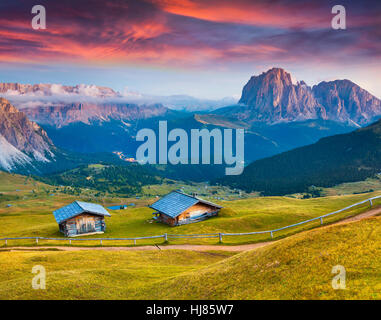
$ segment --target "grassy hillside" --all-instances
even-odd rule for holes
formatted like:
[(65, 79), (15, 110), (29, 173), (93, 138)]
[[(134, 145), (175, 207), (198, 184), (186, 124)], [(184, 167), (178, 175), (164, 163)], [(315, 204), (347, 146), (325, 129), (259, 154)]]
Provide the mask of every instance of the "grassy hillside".
[[(0, 251), (0, 258), (0, 299), (124, 299), (132, 298), (143, 287), (148, 283), (154, 283), (160, 280), (169, 279), (174, 275), (189, 272), (193, 270), (219, 261), (231, 255), (230, 253), (220, 253), (207, 252), (203, 253), (174, 251), (123, 252), (119, 251), (104, 252), (100, 251), (92, 252), (62, 252), (52, 251), (30, 252), (6, 252)], [(43, 265), (47, 271), (46, 290), (34, 290), (31, 286), (31, 281), (34, 275), (30, 272), (35, 265)]]
[(269, 158), (256, 161), (246, 167), (242, 175), (238, 177), (232, 176), (227, 176), (215, 181), (223, 184), (248, 191), (260, 191), (265, 195), (281, 195), (306, 191), (310, 186), (331, 187), (341, 183), (361, 181), (380, 172), (381, 168), (381, 120), (367, 127), (359, 129), (353, 132), (324, 138), (314, 144), (289, 151)]
[[(322, 228), (295, 235), (268, 246), (234, 255), (220, 252), (162, 251), (142, 251), (138, 252), (102, 251), (60, 252), (54, 251), (20, 252), (0, 251), (0, 299), (381, 299), (381, 248), (379, 244), (381, 240), (381, 217), (359, 222)], [(43, 265), (47, 271), (46, 290), (35, 290), (31, 289), (32, 269), (36, 265)], [(347, 273), (346, 290), (332, 290), (331, 283), (333, 276), (332, 267), (339, 264), (345, 266)]]
[(10, 194), (20, 194), (20, 192), (29, 192), (33, 190), (40, 190), (43, 188), (48, 188), (49, 186), (40, 182), (34, 180), (34, 179), (24, 176), (15, 174), (11, 174), (1, 171), (0, 172), (0, 192)]
[(322, 193), (326, 195), (342, 195), (355, 194), (371, 192), (375, 190), (381, 190), (381, 175), (379, 174), (373, 178), (369, 178), (363, 181), (345, 183), (329, 188), (324, 189)]
[[(143, 288), (134, 298), (175, 299), (381, 299), (381, 249), (380, 245), (381, 237), (381, 218), (374, 218), (369, 220), (344, 225), (328, 227), (311, 231), (282, 240), (269, 246), (242, 253), (213, 265), (175, 277), (170, 280), (161, 281)], [(347, 273), (346, 290), (333, 290), (331, 284), (334, 275), (331, 274), (332, 266), (341, 265), (345, 267)]]
[[(266, 247), (235, 255), (226, 252), (152, 251), (127, 252), (123, 251), (97, 251), (59, 252), (54, 250), (30, 252), (20, 251), (7, 251), (2, 241), (0, 245), (4, 251), (0, 251), (0, 299), (209, 299), (380, 299), (381, 258), (381, 217), (344, 225), (329, 226), (294, 235), (293, 233), (318, 226), (318, 223), (312, 223), (298, 228), (275, 234), (275, 238), (281, 240)], [(103, 237), (130, 237), (168, 233), (175, 234), (196, 233), (259, 231), (283, 226), (336, 210), (380, 193), (377, 192), (309, 199), (299, 199), (284, 197), (268, 197), (252, 198), (230, 201), (216, 201), (224, 206), (220, 216), (200, 223), (172, 228), (162, 224), (152, 222), (152, 211), (145, 206), (156, 199), (96, 198), (97, 202), (106, 204), (118, 201), (125, 203), (134, 202), (137, 207), (119, 211), (110, 211), (113, 217), (106, 219), (107, 231)], [(0, 237), (35, 236), (58, 237), (63, 238), (53, 217), (52, 211), (79, 198), (78, 195), (65, 193), (65, 188), (50, 186), (26, 177), (0, 173)], [(331, 289), (332, 267), (339, 264), (347, 269), (347, 289), (338, 291)], [(47, 271), (47, 290), (35, 290), (31, 289), (32, 269), (36, 265), (43, 265)], [(269, 240), (268, 234), (259, 236), (223, 237), (226, 245)], [(208, 244), (217, 244), (217, 239), (171, 240), (171, 244), (189, 243)], [(365, 205), (326, 220), (328, 222), (367, 210), (369, 206)], [(33, 240), (11, 240), (8, 245), (36, 246)], [(39, 245), (67, 245), (62, 241), (40, 241)], [(131, 241), (115, 242), (109, 241), (102, 245), (132, 245)], [(77, 245), (98, 246), (99, 242), (91, 241)], [(153, 244), (152, 240), (138, 241), (138, 244)], [(155, 185), (149, 192), (161, 192)], [(91, 197), (85, 190), (81, 197)], [(379, 206), (381, 200), (374, 203)]]
[[(261, 231), (285, 226), (327, 213), (381, 193), (377, 192), (354, 195), (307, 199), (298, 199), (283, 197), (272, 197), (252, 198), (230, 201), (224, 201), (206, 198), (209, 200), (217, 202), (224, 207), (219, 216), (199, 223), (177, 227), (172, 227), (152, 221), (152, 210), (146, 206), (157, 198), (130, 199), (126, 198), (92, 198), (90, 194), (79, 195), (64, 193), (65, 189), (54, 190), (54, 197), (50, 194), (52, 187), (32, 181), (28, 190), (23, 191), (11, 191), (18, 194), (18, 198), (5, 202), (0, 202), (0, 237), (24, 237), (31, 236), (64, 238), (59, 231), (52, 212), (57, 209), (78, 199), (86, 201), (93, 201), (105, 205), (135, 202), (136, 207), (118, 211), (110, 211), (112, 218), (106, 218), (106, 233), (101, 236), (108, 238), (119, 237), (134, 237), (158, 235), (166, 233), (175, 234), (218, 233), (218, 232), (229, 233)], [(254, 242), (269, 240), (269, 234), (233, 237), (223, 237), (224, 244), (230, 244)], [(275, 233), (275, 239), (306, 229), (318, 226), (320, 222), (313, 222), (297, 228)], [(209, 239), (171, 239), (169, 243), (201, 243), (216, 244), (218, 239), (213, 238)], [(324, 222), (329, 222), (367, 210), (369, 204), (365, 204), (359, 208), (353, 209), (334, 217), (328, 218)], [(8, 245), (35, 245), (33, 240), (13, 240), (8, 242)], [(131, 245), (132, 241), (113, 242), (107, 241), (102, 245)], [(65, 244), (66, 242), (53, 242), (41, 241), (40, 244), (49, 245)], [(153, 244), (152, 240), (140, 240), (137, 244)], [(29, 191), (34, 185), (40, 186), (35, 194)], [(98, 242), (86, 242), (79, 245), (98, 245)], [(15, 190), (16, 184), (5, 187), (9, 190)], [(25, 179), (19, 177), (19, 183), (22, 187)], [(161, 243), (163, 239), (158, 239), (154, 241)], [(88, 238), (98, 238), (99, 234)], [(381, 204), (381, 199), (374, 204)], [(5, 206), (10, 202), (12, 207)], [(5, 197), (9, 194), (4, 192)], [(0, 247), (5, 245), (1, 242)]]

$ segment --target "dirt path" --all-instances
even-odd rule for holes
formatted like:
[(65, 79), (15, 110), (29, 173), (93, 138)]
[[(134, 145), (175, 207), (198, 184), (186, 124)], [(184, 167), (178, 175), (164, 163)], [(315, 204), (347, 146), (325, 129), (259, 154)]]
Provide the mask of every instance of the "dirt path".
[(381, 214), (381, 207), (377, 207), (377, 208), (372, 209), (360, 214), (338, 221), (330, 225), (336, 224), (335, 225), (345, 224), (346, 223), (353, 222), (361, 220)]
[[(87, 250), (110, 251), (136, 251), (159, 250), (171, 250), (175, 249), (180, 250), (189, 250), (201, 252), (204, 251), (219, 251), (240, 252), (263, 247), (276, 242), (277, 241), (267, 241), (269, 242), (264, 242), (252, 244), (248, 244), (232, 246), (220, 245), (167, 245), (165, 246), (153, 245), (130, 247), (80, 247), (58, 246), (23, 247), (15, 247), (1, 248), (0, 251), (9, 251), (13, 252), (20, 251), (29, 251), (50, 250), (54, 249), (64, 251), (80, 251)], [(339, 225), (358, 221), (381, 214), (381, 207), (378, 207), (352, 217), (344, 219), (322, 227), (329, 227), (333, 225)]]
[(175, 245), (157, 246), (153, 245), (130, 247), (86, 247), (52, 246), (26, 247), (12, 247), (4, 248), (0, 249), (0, 251), (10, 251), (14, 252), (21, 251), (30, 251), (49, 250), (55, 249), (63, 251), (84, 251), (88, 250), (109, 251), (131, 251), (164, 250), (171, 250), (175, 249), (180, 250), (189, 250), (201, 252), (204, 251), (220, 251), (239, 252), (253, 249), (265, 246), (274, 242), (260, 242), (262, 243), (248, 244), (235, 246), (213, 245)]

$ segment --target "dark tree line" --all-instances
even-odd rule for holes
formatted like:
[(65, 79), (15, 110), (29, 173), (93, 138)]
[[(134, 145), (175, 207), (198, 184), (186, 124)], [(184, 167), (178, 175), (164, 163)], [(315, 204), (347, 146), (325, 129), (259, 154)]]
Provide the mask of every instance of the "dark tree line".
[(379, 121), (372, 125), (347, 134), (338, 135), (322, 139), (315, 144), (299, 148), (268, 158), (256, 161), (246, 167), (242, 175), (238, 176), (226, 176), (213, 182), (224, 184), (234, 188), (239, 188), (248, 192), (259, 191), (266, 195), (281, 195), (300, 192), (307, 192), (310, 186), (329, 187), (346, 182), (360, 181), (379, 173), (381, 169), (381, 122)]
[(144, 167), (137, 164), (123, 166), (107, 165), (99, 168), (84, 166), (58, 174), (50, 175), (37, 178), (44, 182), (53, 185), (59, 185), (70, 186), (78, 188), (85, 188), (94, 189), (103, 192), (107, 192), (119, 194), (125, 196), (130, 196), (142, 191), (142, 186), (150, 184), (156, 184), (161, 182), (161, 178), (155, 175)]

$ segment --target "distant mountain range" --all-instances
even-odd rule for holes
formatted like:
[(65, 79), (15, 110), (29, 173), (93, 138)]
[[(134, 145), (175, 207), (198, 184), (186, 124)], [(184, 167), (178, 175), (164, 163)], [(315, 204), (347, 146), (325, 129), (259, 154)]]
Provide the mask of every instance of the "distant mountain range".
[(58, 129), (74, 123), (82, 123), (88, 125), (93, 123), (108, 122), (115, 120), (121, 121), (123, 123), (128, 126), (133, 122), (144, 119), (159, 117), (169, 117), (176, 114), (176, 112), (169, 109), (160, 104), (148, 105), (125, 104), (117, 103), (105, 103), (101, 104), (89, 103), (74, 103), (51, 106), (45, 106), (21, 109), (28, 117), (42, 125), (48, 125)]
[(159, 96), (143, 94), (126, 90), (119, 92), (107, 87), (83, 84), (74, 86), (67, 86), (59, 84), (38, 84), (0, 83), (0, 94), (5, 97), (19, 108), (23, 109), (27, 109), (35, 107), (45, 107), (54, 108), (55, 111), (60, 108), (69, 108), (72, 106), (74, 112), (76, 109), (75, 105), (106, 106), (110, 104), (116, 105), (139, 106), (143, 105), (148, 106), (157, 105), (161, 105), (167, 109), (188, 112), (200, 112), (211, 111), (227, 105), (236, 103), (236, 99), (232, 97), (226, 97), (222, 99), (205, 99), (197, 98), (187, 95), (181, 95)]
[(92, 85), (85, 85), (67, 86), (59, 84), (33, 84), (7, 83), (0, 83), (0, 93), (9, 95), (10, 96), (26, 96), (29, 100), (33, 97), (39, 98), (57, 96), (62, 96), (63, 99), (66, 96), (72, 96), (72, 97), (76, 95), (81, 97), (108, 98), (114, 98), (119, 96), (119, 93), (110, 88)]
[(303, 81), (293, 84), (291, 75), (281, 68), (274, 68), (257, 76), (253, 76), (243, 88), (242, 95), (238, 105), (217, 110), (216, 114), (229, 116), (250, 123), (259, 122), (269, 124), (284, 122), (303, 121), (313, 119), (332, 120), (358, 126), (366, 125), (378, 119), (381, 114), (381, 101), (354, 83), (348, 80), (338, 80), (327, 82), (322, 82), (311, 88)]
[(354, 126), (362, 126), (375, 121), (381, 114), (381, 101), (368, 92), (349, 80), (338, 80), (326, 82), (310, 87), (303, 81), (293, 84), (291, 75), (282, 68), (273, 68), (257, 76), (252, 76), (248, 82), (243, 88), (241, 97), (238, 104), (234, 104), (234, 98), (227, 98), (219, 100), (203, 100), (184, 95), (162, 96), (151, 96), (128, 92), (122, 94), (110, 88), (91, 85), (66, 86), (58, 84), (38, 84), (34, 85), (14, 83), (0, 83), (0, 93), (18, 108), (23, 110), (33, 120), (41, 124), (47, 124), (58, 127), (80, 122), (87, 124), (91, 121), (130, 120), (145, 119), (164, 115), (173, 110), (189, 112), (214, 110), (213, 114), (236, 119), (250, 125), (261, 123), (269, 125), (280, 123), (321, 119), (345, 123)]
[(353, 132), (324, 138), (314, 144), (289, 151), (267, 158), (256, 161), (247, 166), (241, 176), (227, 176), (216, 180), (215, 182), (250, 191), (260, 191), (265, 195), (281, 195), (307, 191), (309, 187), (329, 187), (346, 182), (361, 181), (381, 171), (381, 119), (375, 123), (367, 127), (359, 129)]
[[(339, 80), (321, 83), (311, 88), (303, 82), (293, 83), (290, 74), (279, 68), (274, 68), (257, 76), (253, 76), (244, 87), (239, 103), (208, 112), (199, 113), (186, 111), (206, 107), (199, 101), (191, 97), (178, 95), (170, 97), (162, 103), (152, 100), (148, 103), (143, 103), (139, 94), (130, 94), (130, 98), (140, 102), (126, 102), (126, 96), (109, 88), (89, 85), (67, 86), (56, 84), (45, 84), (33, 85), (13, 83), (0, 83), (0, 94), (9, 97), (16, 110), (7, 100), (2, 100), (2, 114), (0, 118), (0, 127), (1, 167), (11, 171), (20, 170), (20, 166), (34, 172), (51, 172), (72, 168), (80, 163), (85, 164), (97, 157), (114, 161), (112, 157), (103, 153), (117, 152), (127, 157), (134, 157), (138, 146), (135, 136), (139, 129), (146, 128), (157, 130), (159, 120), (167, 120), (169, 128), (182, 128), (186, 130), (208, 128), (245, 128), (245, 162), (248, 163), (316, 142), (321, 138), (352, 131), (357, 128), (377, 119), (381, 114), (381, 101), (349, 80)], [(213, 166), (207, 169), (197, 168), (197, 179), (212, 179), (221, 173), (220, 167), (213, 171)], [(173, 166), (168, 172), (178, 179), (192, 180), (195, 175)], [(217, 106), (211, 100), (205, 104), (212, 108)], [(174, 100), (178, 106), (167, 107)]]

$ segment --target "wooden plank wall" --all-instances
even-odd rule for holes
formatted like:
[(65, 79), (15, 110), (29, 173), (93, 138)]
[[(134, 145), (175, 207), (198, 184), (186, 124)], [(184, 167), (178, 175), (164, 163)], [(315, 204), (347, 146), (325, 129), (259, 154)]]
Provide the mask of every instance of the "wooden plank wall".
[[(63, 225), (63, 231), (66, 236), (72, 236), (94, 232), (104, 232), (105, 228), (104, 217), (95, 215), (87, 214), (82, 214), (66, 221)], [(84, 231), (87, 230), (87, 232)]]

